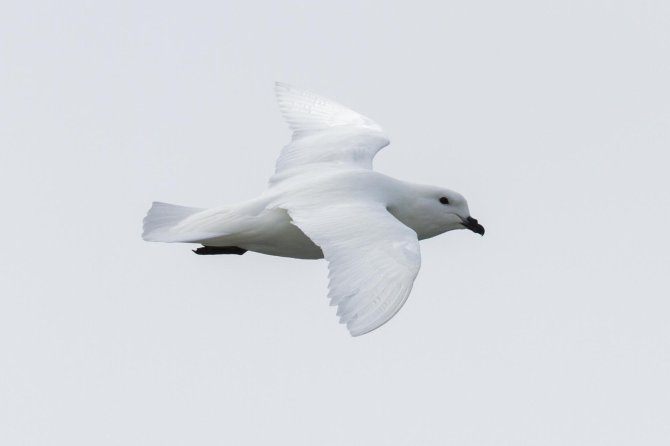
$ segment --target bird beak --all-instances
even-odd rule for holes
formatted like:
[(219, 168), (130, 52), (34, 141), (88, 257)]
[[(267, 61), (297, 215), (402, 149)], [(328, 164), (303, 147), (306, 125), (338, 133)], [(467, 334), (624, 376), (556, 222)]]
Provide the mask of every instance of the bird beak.
[(477, 219), (471, 217), (467, 217), (467, 219), (463, 220), (461, 224), (466, 228), (474, 232), (483, 236), (485, 232), (485, 228), (480, 224), (478, 223)]

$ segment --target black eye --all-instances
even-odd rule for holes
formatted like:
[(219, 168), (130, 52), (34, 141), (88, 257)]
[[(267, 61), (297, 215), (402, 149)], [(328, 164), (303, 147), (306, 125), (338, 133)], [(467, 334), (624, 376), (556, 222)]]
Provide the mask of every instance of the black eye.
[(449, 201), (447, 197), (441, 197), (439, 200), (441, 204), (448, 205), (449, 203)]

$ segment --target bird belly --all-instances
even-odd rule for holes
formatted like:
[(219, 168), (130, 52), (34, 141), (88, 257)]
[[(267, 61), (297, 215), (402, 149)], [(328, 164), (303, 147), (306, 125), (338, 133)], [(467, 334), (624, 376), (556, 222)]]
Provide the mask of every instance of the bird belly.
[(208, 240), (205, 244), (209, 246), (236, 246), (251, 251), (269, 255), (302, 259), (318, 259), (323, 258), (323, 251), (295, 225), (291, 223), (290, 217), (284, 209), (277, 208), (262, 211), (259, 215), (246, 219), (244, 230), (217, 238)]

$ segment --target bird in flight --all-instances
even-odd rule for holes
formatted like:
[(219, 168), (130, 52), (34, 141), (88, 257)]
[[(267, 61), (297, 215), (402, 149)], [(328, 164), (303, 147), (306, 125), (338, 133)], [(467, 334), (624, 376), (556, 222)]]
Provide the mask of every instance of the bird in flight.
[(280, 110), (293, 133), (291, 140), (282, 150), (266, 191), (257, 198), (226, 207), (204, 209), (154, 202), (143, 222), (143, 239), (147, 241), (195, 243), (202, 244), (193, 252), (202, 255), (258, 253), (303, 259), (326, 259), (329, 267), (329, 297), (331, 305), (338, 305), (337, 314), (352, 336), (358, 336), (376, 329), (391, 319), (407, 300), (421, 265), (419, 241), (456, 229), (468, 229), (480, 235), (484, 235), (484, 228), (470, 213), (466, 199), (457, 192), (440, 187), (408, 183), (371, 170), (373, 159), (377, 152), (389, 144), (389, 140), (380, 126), (370, 119), (334, 101), (284, 83), (276, 83), (275, 90)]

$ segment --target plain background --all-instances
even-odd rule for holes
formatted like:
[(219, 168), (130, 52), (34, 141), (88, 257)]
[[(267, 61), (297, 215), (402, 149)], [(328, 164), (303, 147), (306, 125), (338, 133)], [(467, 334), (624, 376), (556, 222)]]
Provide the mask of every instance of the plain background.
[[(669, 209), (670, 89), (670, 5), (667, 1), (277, 2), (71, 1), (3, 1), (0, 13), (0, 182), (2, 245), (0, 252), (0, 443), (4, 445), (343, 445), (670, 445)], [(140, 239), (141, 221), (152, 200), (213, 208), (259, 195), (289, 134), (274, 103), (273, 82), (279, 79), (331, 97), (373, 118), (385, 128), (393, 143), (378, 155), (375, 169), (406, 180), (445, 186), (463, 193), (488, 232), (483, 238), (462, 230), (422, 242), (423, 266), (406, 306), (389, 324), (366, 336), (352, 339), (326, 303), (326, 262), (274, 258), (261, 255), (198, 257), (185, 245), (147, 244)]]

